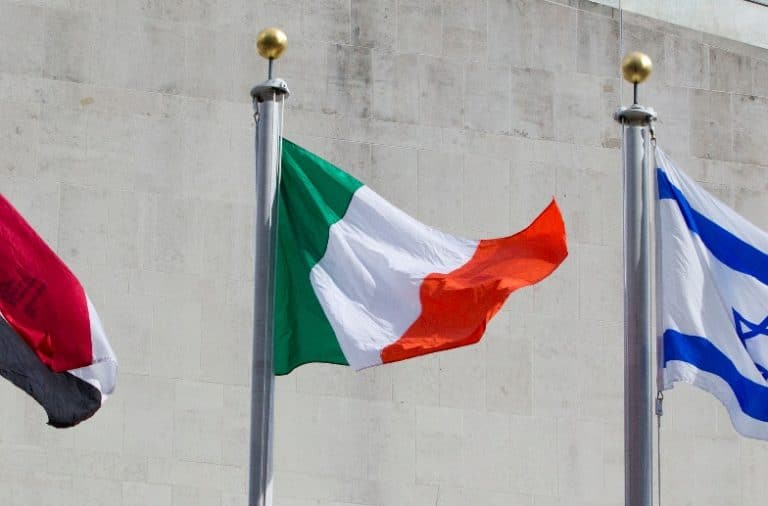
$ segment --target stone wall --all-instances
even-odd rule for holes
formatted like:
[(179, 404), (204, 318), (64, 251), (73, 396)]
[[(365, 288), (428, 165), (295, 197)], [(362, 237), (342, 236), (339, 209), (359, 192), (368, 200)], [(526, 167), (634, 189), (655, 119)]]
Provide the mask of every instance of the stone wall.
[[(81, 278), (100, 314), (122, 364), (117, 393), (92, 420), (66, 432), (49, 429), (39, 407), (5, 381), (0, 384), (0, 503), (6, 505), (240, 505), (246, 503), (252, 298), (253, 128), (248, 89), (266, 76), (266, 64), (256, 56), (252, 45), (259, 28), (278, 24), (288, 33), (290, 48), (275, 68), (293, 90), (285, 114), (285, 136), (340, 165), (421, 221), (469, 238), (498, 236), (521, 229), (556, 196), (569, 229), (570, 257), (550, 279), (512, 295), (479, 345), (356, 373), (340, 367), (310, 364), (277, 381), (275, 504), (281, 506), (618, 506), (623, 504), (623, 364), (621, 131), (611, 116), (617, 105), (631, 102), (631, 89), (617, 78), (621, 48), (643, 50), (653, 57), (656, 71), (641, 91), (641, 101), (659, 111), (658, 141), (681, 166), (758, 225), (768, 229), (765, 177), (768, 153), (768, 51), (624, 12), (591, 2), (530, 0), (153, 0), (0, 1), (0, 187)], [(768, 445), (737, 436), (721, 406), (704, 393), (682, 386), (667, 394), (662, 443), (664, 504), (707, 506), (763, 504), (767, 491)]]

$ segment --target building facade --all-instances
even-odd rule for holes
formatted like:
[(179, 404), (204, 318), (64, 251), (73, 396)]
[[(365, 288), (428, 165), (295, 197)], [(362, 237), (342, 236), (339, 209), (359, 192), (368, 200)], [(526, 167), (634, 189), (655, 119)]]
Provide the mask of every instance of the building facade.
[[(355, 373), (342, 367), (311, 363), (276, 381), (275, 504), (281, 506), (618, 506), (623, 504), (623, 352), (621, 132), (612, 111), (631, 102), (631, 88), (618, 77), (621, 53), (639, 49), (652, 57), (655, 71), (640, 91), (640, 101), (658, 111), (657, 141), (682, 168), (761, 228), (768, 228), (766, 173), (768, 162), (768, 7), (740, 0), (696, 2), (497, 0), (49, 0), (0, 0), (0, 188), (80, 277), (99, 312), (122, 366), (116, 393), (94, 418), (69, 431), (48, 428), (41, 408), (6, 381), (0, 384), (0, 505), (234, 506), (247, 503), (253, 256), (253, 120), (248, 89), (266, 77), (266, 63), (254, 53), (255, 34), (266, 25), (285, 29), (290, 47), (275, 68), (292, 89), (285, 113), (285, 136), (343, 167), (414, 217), (450, 233), (477, 238), (506, 235), (524, 227), (556, 196), (567, 222), (570, 256), (555, 274), (540, 284), (513, 294), (478, 345)], [(661, 441), (663, 503), (702, 506), (761, 505), (767, 493), (768, 445), (736, 435), (723, 408), (705, 393), (681, 385), (666, 395)]]

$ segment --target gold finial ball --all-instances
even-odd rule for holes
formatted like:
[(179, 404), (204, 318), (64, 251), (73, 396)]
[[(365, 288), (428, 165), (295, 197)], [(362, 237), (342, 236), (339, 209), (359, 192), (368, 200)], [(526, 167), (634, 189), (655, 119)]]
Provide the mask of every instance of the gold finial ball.
[(624, 57), (621, 63), (621, 67), (624, 79), (634, 84), (642, 83), (644, 81), (648, 78), (652, 71), (652, 62), (649, 56), (641, 52), (631, 52)]
[(257, 35), (256, 45), (258, 53), (263, 57), (269, 59), (278, 59), (286, 49), (287, 45), (287, 36), (280, 28), (271, 27), (263, 30)]

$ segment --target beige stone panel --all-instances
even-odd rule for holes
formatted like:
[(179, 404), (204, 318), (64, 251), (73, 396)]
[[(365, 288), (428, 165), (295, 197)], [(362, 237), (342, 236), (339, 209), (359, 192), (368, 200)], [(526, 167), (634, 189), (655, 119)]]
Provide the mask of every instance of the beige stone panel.
[(410, 215), (415, 217), (418, 211), (418, 151), (414, 149), (388, 146), (371, 145), (371, 159), (370, 176), (363, 181), (394, 205)]
[(330, 114), (339, 114), (366, 118), (371, 116), (372, 83), (373, 79), (371, 49), (337, 45), (329, 46), (326, 59), (327, 70), (327, 78), (326, 93), (323, 99), (323, 112)]
[(733, 137), (732, 96), (728, 93), (693, 90), (689, 93), (690, 113), (691, 117), (690, 124), (690, 151), (691, 155), (703, 158), (708, 158), (720, 160), (731, 160), (733, 156)]
[(579, 259), (578, 267), (580, 279), (586, 281), (579, 284), (579, 313), (581, 318), (611, 322), (622, 321), (623, 315), (623, 300), (621, 293), (623, 284), (621, 267), (618, 260), (622, 257), (621, 249), (615, 246), (579, 245), (577, 254)]
[(437, 506), (458, 506), (468, 504), (482, 504), (490, 506), (533, 506), (533, 497), (522, 494), (512, 494), (489, 491), (479, 488), (461, 488), (445, 487), (440, 489)]
[(195, 299), (176, 296), (156, 296), (140, 291), (138, 296), (155, 302), (150, 309), (152, 317), (152, 323), (149, 335), (149, 346), (142, 351), (146, 354), (150, 373), (154, 376), (175, 379), (182, 378), (193, 380), (201, 377), (201, 334), (203, 306), (201, 296)]
[(577, 24), (577, 38), (578, 42), (577, 57), (577, 68), (579, 72), (608, 77), (613, 77), (617, 75), (620, 58), (619, 51), (620, 21), (612, 16), (597, 15), (579, 10)]
[[(246, 98), (234, 93), (234, 83), (232, 78), (234, 74), (235, 34), (230, 30), (212, 30), (195, 27), (188, 27), (185, 33), (184, 56), (184, 74), (183, 83), (179, 84), (180, 91), (186, 95), (227, 100), (236, 100)], [(254, 60), (256, 55), (252, 53)]]
[[(556, 175), (558, 162), (549, 157), (536, 157), (530, 149), (526, 150), (520, 149), (517, 153), (515, 159), (510, 162), (510, 231), (515, 232), (523, 229), (528, 226), (539, 213), (544, 210), (553, 197), (557, 199), (562, 213), (566, 213), (568, 209), (563, 203), (563, 196), (556, 188)], [(570, 233), (570, 223), (565, 220), (566, 230)]]
[(556, 419), (547, 417), (513, 416), (510, 419), (510, 455), (517, 455), (510, 462), (510, 469), (511, 489), (517, 493), (556, 496), (558, 479), (557, 470), (558, 465), (557, 440), (557, 424)]
[(557, 444), (558, 464), (557, 468), (558, 482), (558, 489), (560, 497), (589, 502), (602, 500), (604, 496), (603, 489), (603, 473), (604, 465), (601, 442), (603, 431), (602, 423), (567, 420), (559, 420), (557, 424)]
[(544, 281), (526, 289), (531, 291), (533, 296), (533, 311), (536, 315), (555, 318), (559, 316), (576, 318), (578, 314), (579, 303), (578, 290), (580, 280), (578, 274), (578, 248), (570, 248), (568, 256), (552, 274)]
[(96, 36), (92, 68), (94, 83), (98, 85), (168, 93), (179, 93), (184, 82), (184, 66), (185, 36), (183, 28), (175, 24), (157, 20), (143, 19), (135, 23), (110, 25), (102, 25)]
[[(418, 154), (418, 183), (419, 194), (417, 218), (426, 224), (446, 232), (458, 234), (461, 230), (463, 201), (462, 197), (463, 165), (463, 159), (432, 151), (420, 150)], [(440, 195), (439, 200), (434, 197)]]
[(423, 54), (437, 56), (442, 54), (443, 19), (442, 14), (443, 9), (442, 2), (435, 0), (399, 0), (397, 8), (397, 49), (399, 53), (416, 54)]
[(149, 504), (155, 504), (159, 506), (172, 506), (172, 487), (165, 485), (160, 485), (137, 482), (124, 482), (122, 485), (123, 506), (137, 506)]
[(752, 62), (752, 90), (755, 95), (764, 96), (762, 97), (768, 96), (768, 61), (753, 59)]
[[(170, 380), (152, 378), (148, 376), (133, 375), (125, 373), (120, 376), (120, 395), (123, 400), (125, 413), (123, 439), (123, 449), (127, 454), (138, 455), (145, 457), (170, 457), (172, 453), (173, 440), (174, 434), (173, 413), (175, 390), (175, 383)], [(149, 390), (153, 395), (146, 395)]]
[(43, 38), (44, 28), (44, 11), (41, 7), (6, 2), (0, 5), (0, 45), (3, 49), (0, 59), (0, 68), (9, 73), (40, 77), (45, 53)]
[(572, 69), (577, 55), (577, 11), (568, 7), (551, 3), (528, 0), (489, 0), (488, 27), (489, 59), (525, 68), (540, 68), (552, 70), (563, 70)]
[(488, 45), (487, 38), (488, 0), (448, 0), (442, 5), (443, 25), (443, 55), (452, 58), (458, 58), (475, 61), (486, 61)]
[(14, 177), (33, 177), (37, 174), (38, 154), (38, 144), (40, 137), (40, 109), (36, 105), (7, 102), (2, 101), (0, 105), (0, 175)]
[(173, 456), (177, 459), (217, 464), (222, 463), (222, 428), (224, 416), (224, 404), (223, 385), (180, 380), (175, 382), (174, 425)]
[(125, 430), (125, 409), (124, 398), (119, 391), (113, 394), (86, 426), (81, 425), (74, 429), (74, 445), (79, 448), (87, 449), (87, 453), (73, 457), (70, 455), (65, 462), (71, 462), (73, 458), (83, 463), (78, 472), (95, 476), (102, 476), (109, 479), (118, 480), (143, 479), (142, 462), (140, 458), (135, 458), (123, 453), (124, 447), (123, 440), (121, 436)]
[(350, 0), (302, 0), (302, 33), (305, 39), (348, 44), (351, 40), (350, 5)]
[[(222, 440), (222, 464), (232, 466), (238, 466), (247, 461), (249, 457), (249, 446), (242, 443), (250, 437), (250, 409), (251, 393), (248, 387), (236, 385), (225, 385), (223, 391), (223, 417), (220, 429)], [(277, 392), (283, 392), (278, 386)]]
[(424, 485), (444, 485), (460, 483), (464, 469), (462, 464), (461, 457), (463, 442), (463, 411), (458, 409), (441, 407), (418, 407), (416, 411), (416, 483)]
[[(580, 377), (581, 401), (579, 410), (582, 418), (613, 423), (621, 425), (623, 421), (624, 379), (624, 359), (623, 336), (620, 328), (615, 328), (615, 332), (608, 332), (610, 342), (605, 346), (589, 344), (594, 356), (599, 356), (600, 360), (586, 360), (584, 376)], [(578, 335), (574, 335), (572, 339), (577, 339), (595, 337), (600, 338), (606, 334), (605, 324), (601, 322), (582, 326)], [(619, 463), (623, 463), (623, 446), (620, 451)]]
[(582, 342), (583, 337), (570, 320), (547, 318), (535, 318), (529, 315), (525, 320), (524, 325), (533, 342), (532, 359), (532, 411), (534, 415), (548, 417), (574, 418), (580, 411), (583, 379), (574, 376), (574, 371), (588, 362), (589, 353)]
[(439, 355), (432, 354), (426, 356), (393, 364), (388, 366), (392, 375), (393, 401), (421, 406), (437, 406), (439, 402)]
[(97, 32), (94, 22), (94, 16), (72, 11), (48, 9), (45, 13), (44, 29), (45, 33), (44, 46), (43, 77), (45, 78), (78, 82), (91, 82), (92, 74), (93, 50)]
[(51, 182), (42, 182), (38, 180), (8, 176), (0, 176), (0, 192), (17, 210), (54, 251), (58, 248), (59, 195), (60, 188), (58, 184)]
[(753, 68), (751, 58), (745, 55), (721, 49), (712, 46), (709, 51), (710, 89), (717, 91), (727, 91), (735, 93), (750, 94), (752, 91), (752, 84), (751, 73)]
[(418, 506), (435, 503), (438, 495), (437, 487), (417, 484), (394, 483), (389, 486), (381, 486), (372, 481), (364, 480), (342, 479), (324, 476), (314, 476), (298, 473), (284, 473), (276, 478), (275, 489), (284, 491), (276, 499), (283, 497), (294, 500), (318, 500), (318, 504), (337, 503), (370, 506), (386, 506), (391, 505)]
[(172, 488), (172, 506), (220, 506), (222, 503), (222, 492), (207, 488), (180, 486), (176, 486)]
[(667, 78), (667, 85), (708, 89), (710, 85), (710, 64), (709, 47), (696, 40), (692, 40), (686, 37), (667, 34), (664, 39), (665, 43), (665, 61), (668, 69)]
[(510, 80), (510, 70), (508, 66), (502, 65), (487, 66), (483, 64), (471, 64), (466, 67), (465, 74), (465, 88), (467, 92), (464, 103), (464, 127), (470, 129), (505, 134), (510, 133), (510, 113), (511, 103)]
[(486, 410), (486, 371), (485, 367), (486, 359), (486, 344), (482, 339), (479, 343), (442, 352), (439, 358), (440, 367), (438, 379), (439, 383), (439, 406), (446, 407), (473, 410)]
[(733, 157), (740, 162), (764, 165), (768, 164), (768, 146), (765, 142), (764, 132), (768, 129), (768, 99), (734, 94), (731, 101), (734, 121), (733, 130)]
[[(491, 321), (483, 337), (488, 361), (486, 372), (486, 407), (489, 412), (509, 413), (517, 415), (532, 414), (532, 383), (533, 351), (532, 340), (524, 325), (520, 325), (520, 320), (525, 317), (516, 310), (500, 311)], [(514, 300), (521, 297), (523, 293), (516, 292), (509, 297)], [(505, 309), (510, 305), (508, 300)]]
[(612, 116), (619, 98), (619, 79), (599, 78), (582, 74), (559, 74), (555, 82), (555, 90), (554, 111), (555, 117), (554, 130), (555, 140), (577, 144), (610, 148), (620, 147), (620, 132)]
[(418, 86), (420, 101), (420, 110), (419, 119), (421, 123), (443, 127), (458, 127), (463, 125), (465, 87), (464, 69), (448, 59), (422, 56), (418, 60)]
[(511, 73), (511, 132), (522, 137), (538, 139), (552, 139), (554, 135), (554, 85), (555, 74), (549, 71), (526, 68), (512, 68)]
[(736, 188), (735, 193), (736, 202), (734, 207), (737, 212), (748, 219), (759, 228), (763, 230), (768, 229), (768, 217), (766, 212), (765, 187), (759, 184), (756, 189), (750, 188)]
[(397, 24), (397, 0), (378, 1), (370, 0), (351, 0), (351, 26), (352, 44), (356, 46), (370, 47), (388, 50), (394, 49), (396, 44)]
[(509, 456), (512, 449), (509, 415), (500, 413), (478, 412), (469, 412), (464, 414), (463, 425), (463, 446), (461, 455), (464, 468), (464, 472), (460, 483), (463, 487), (480, 489), (486, 492), (509, 492), (511, 485), (511, 476), (512, 468)]
[(381, 52), (375, 51), (373, 55), (373, 117), (380, 120), (413, 123), (418, 122), (420, 97), (412, 82), (404, 77), (411, 74), (418, 65), (418, 59), (417, 55)]
[(317, 395), (330, 395), (341, 396), (358, 399), (377, 400), (390, 400), (392, 396), (392, 385), (391, 374), (384, 369), (371, 368), (360, 371), (354, 371), (347, 366), (319, 364), (307, 364), (296, 372), (297, 391), (304, 394)]
[(244, 288), (249, 284), (242, 282), (206, 281), (202, 288), (204, 309), (201, 330), (201, 377), (202, 381), (232, 385), (250, 385), (251, 357), (250, 349), (253, 337), (253, 296), (251, 291)]
[[(465, 234), (476, 239), (482, 239), (506, 236), (518, 231), (510, 229), (510, 183), (509, 166), (506, 160), (474, 155), (467, 155), (464, 160), (463, 201)], [(488, 205), (489, 200), (494, 205)]]

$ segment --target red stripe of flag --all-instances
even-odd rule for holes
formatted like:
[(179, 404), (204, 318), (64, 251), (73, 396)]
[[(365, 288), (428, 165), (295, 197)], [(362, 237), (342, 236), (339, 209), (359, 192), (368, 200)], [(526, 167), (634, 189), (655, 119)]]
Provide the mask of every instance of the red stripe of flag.
[(54, 372), (61, 372), (87, 366), (93, 361), (89, 316), (85, 293), (76, 277), (5, 198), (0, 193), (0, 311), (10, 325), (32, 349), (40, 360)]

